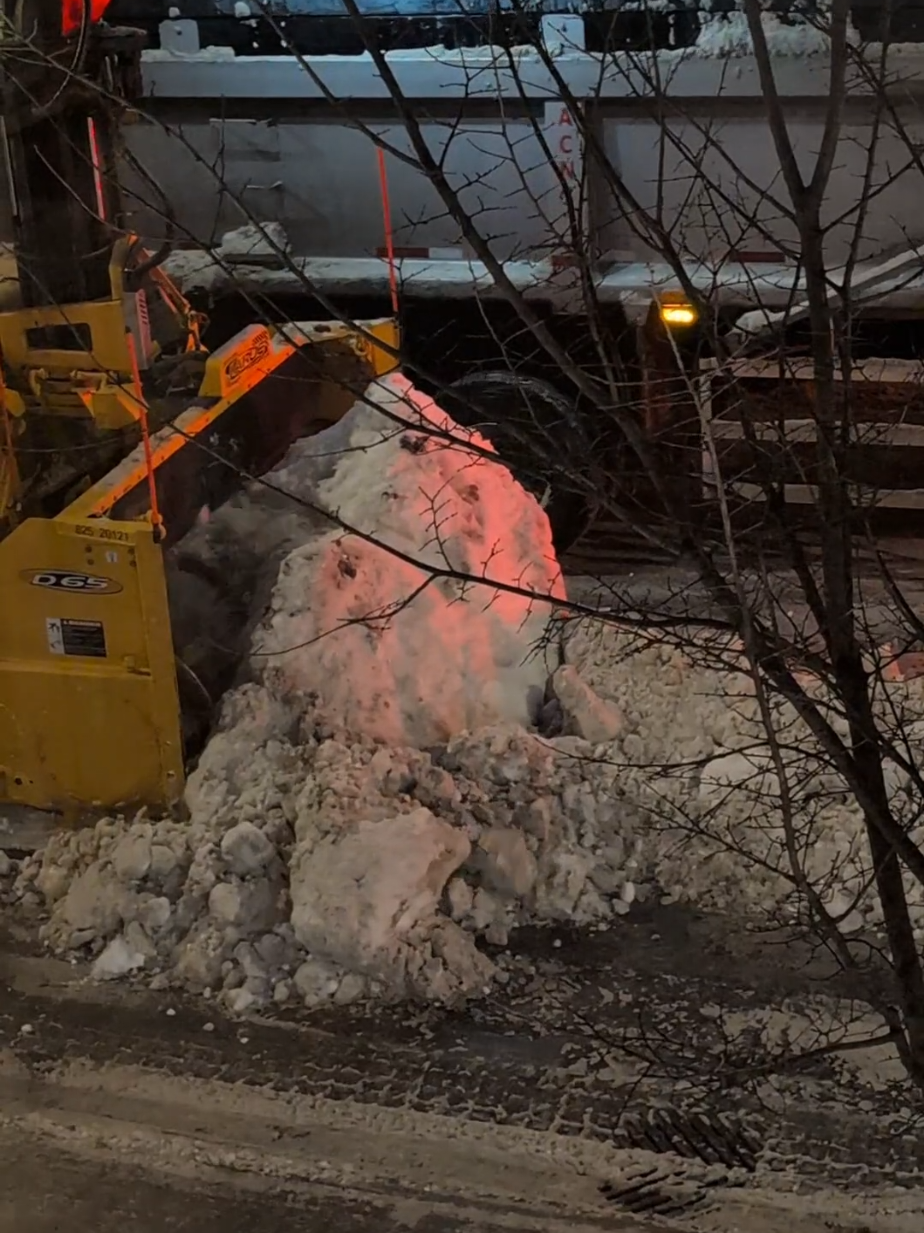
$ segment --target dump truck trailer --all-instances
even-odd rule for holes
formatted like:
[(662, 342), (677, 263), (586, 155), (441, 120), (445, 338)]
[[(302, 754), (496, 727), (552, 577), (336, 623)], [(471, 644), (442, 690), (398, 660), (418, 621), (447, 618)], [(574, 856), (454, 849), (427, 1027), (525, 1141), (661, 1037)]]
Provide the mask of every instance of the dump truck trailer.
[[(290, 0), (271, 6), (181, 1), (168, 9), (142, 5), (153, 46), (142, 58), (144, 112), (124, 132), (132, 225), (145, 236), (172, 235), (178, 247), (214, 248), (223, 234), (243, 226), (278, 224), (284, 250), (204, 265), (179, 259), (178, 276), (187, 293), (208, 298), (215, 319), (231, 329), (255, 293), (302, 313), (313, 297), (335, 297), (346, 313), (388, 312), (397, 281), (405, 358), (443, 384), (464, 379), (493, 421), (499, 449), (518, 385), (565, 437), (575, 393), (505, 300), (492, 261), (580, 363), (596, 363), (587, 323), (587, 289), (575, 280), (575, 226), (588, 259), (598, 314), (625, 345), (645, 432), (665, 440), (678, 433), (685, 472), (700, 495), (712, 493), (712, 455), (691, 437), (685, 379), (695, 371), (709, 420), (730, 420), (727, 377), (701, 349), (687, 291), (662, 249), (650, 244), (626, 200), (657, 216), (681, 255), (690, 282), (723, 331), (756, 314), (782, 314), (796, 351), (806, 352), (798, 232), (779, 210), (782, 176), (743, 14), (682, 3), (554, 14), (546, 4), (502, 12), (487, 5), (360, 4), (367, 32), (384, 52), (392, 81), (377, 70), (353, 19), (325, 0)], [(914, 12), (901, 9), (882, 87), (899, 120), (887, 120), (859, 71), (848, 95), (825, 208), (828, 270), (855, 259), (855, 352), (865, 365), (852, 379), (855, 401), (870, 397), (859, 418), (875, 427), (857, 469), (857, 484), (883, 488), (878, 500), (904, 527), (924, 503), (924, 477), (917, 460), (924, 424), (917, 407), (924, 304), (919, 213), (924, 50)], [(819, 150), (829, 101), (829, 58), (823, 31), (786, 13), (766, 19), (775, 77), (798, 163), (807, 172)], [(783, 374), (759, 350), (733, 374), (767, 404), (791, 406), (804, 440), (807, 368)], [(415, 156), (408, 113), (490, 249), (490, 261), (459, 225)], [(852, 9), (856, 49), (875, 65), (883, 15), (874, 4)], [(792, 501), (811, 500), (812, 485), (792, 479), (786, 491)], [(563, 536), (573, 536), (581, 517), (565, 499)], [(678, 345), (688, 369), (668, 397)], [(717, 430), (724, 449), (743, 429), (725, 421)], [(903, 429), (895, 441), (877, 426), (893, 422), (899, 404)], [(170, 219), (150, 190), (153, 181), (170, 201)], [(113, 12), (139, 10), (133, 0), (115, 0)], [(371, 133), (393, 148), (382, 161)], [(611, 170), (626, 187), (621, 200), (613, 190)]]

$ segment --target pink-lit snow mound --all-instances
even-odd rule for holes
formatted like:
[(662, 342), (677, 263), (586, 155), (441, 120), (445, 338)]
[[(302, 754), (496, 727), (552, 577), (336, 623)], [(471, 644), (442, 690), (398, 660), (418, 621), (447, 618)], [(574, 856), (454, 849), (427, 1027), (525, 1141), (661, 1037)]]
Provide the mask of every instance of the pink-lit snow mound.
[[(544, 650), (553, 601), (565, 594), (544, 511), (494, 456), (488, 441), (457, 426), (435, 403), (397, 374), (372, 385), (354, 413), (342, 464), (319, 486), (318, 499), (357, 534), (336, 529), (296, 549), (284, 561), (265, 621), (252, 648), (265, 684), (277, 698), (312, 695), (315, 713), (335, 730), (364, 735), (387, 744), (421, 748), (444, 742), (456, 734), (502, 722), (529, 725), (540, 709), (551, 665)], [(275, 481), (287, 488), (286, 467)]]

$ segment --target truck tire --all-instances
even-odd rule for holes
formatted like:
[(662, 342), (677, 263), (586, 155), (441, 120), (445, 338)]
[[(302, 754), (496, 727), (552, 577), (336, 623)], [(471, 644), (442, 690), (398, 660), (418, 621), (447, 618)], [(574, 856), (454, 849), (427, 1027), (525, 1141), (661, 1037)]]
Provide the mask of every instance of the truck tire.
[(446, 411), (461, 426), (476, 429), (491, 442), (500, 457), (523, 487), (542, 502), (550, 523), (555, 551), (563, 554), (581, 537), (591, 520), (587, 498), (570, 488), (567, 475), (557, 469), (549, 442), (557, 432), (566, 433), (574, 411), (567, 398), (546, 380), (505, 370), (475, 371), (453, 382), (437, 399)]

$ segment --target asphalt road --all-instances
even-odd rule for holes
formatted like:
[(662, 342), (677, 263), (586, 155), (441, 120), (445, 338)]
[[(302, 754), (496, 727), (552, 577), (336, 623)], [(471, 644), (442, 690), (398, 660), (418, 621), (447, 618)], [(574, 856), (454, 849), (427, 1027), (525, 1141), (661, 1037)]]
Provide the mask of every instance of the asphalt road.
[[(0, 1157), (4, 1181), (0, 1193), (0, 1230), (4, 1233), (113, 1233), (131, 1229), (143, 1233), (246, 1233), (272, 1233), (293, 1227), (293, 1210), (285, 1200), (243, 1195), (236, 1191), (156, 1182), (132, 1170), (92, 1164), (45, 1144), (0, 1132)], [(367, 1212), (335, 1209), (329, 1204), (318, 1203), (301, 1209), (298, 1227), (308, 1231), (341, 1228), (347, 1233), (363, 1233), (381, 1225)]]
[[(681, 909), (638, 906), (617, 928), (605, 933), (523, 930), (510, 944), (519, 956), (503, 995), (459, 1013), (383, 1008), (374, 1013), (339, 1008), (283, 1023), (250, 1023), (244, 1028), (222, 1019), (209, 1004), (118, 989), (70, 998), (66, 986), (80, 975), (66, 964), (38, 964), (39, 981), (0, 945), (0, 1044), (39, 1071), (78, 1057), (95, 1064), (140, 1065), (196, 1080), (222, 1079), (245, 1086), (429, 1114), (436, 1114), (637, 1149), (651, 1148), (647, 1130), (633, 1130), (625, 1115), (644, 1119), (651, 1100), (745, 1121), (748, 1133), (817, 1178), (846, 1187), (862, 1163), (864, 1185), (924, 1169), (924, 1140), (892, 1123), (897, 1104), (919, 1107), (920, 1096), (899, 1080), (898, 1090), (833, 1073), (825, 1058), (781, 1081), (789, 1093), (784, 1113), (768, 1111), (763, 1091), (722, 1080), (730, 1052), (747, 1046), (750, 1017), (781, 1005), (813, 1007), (818, 993), (849, 999), (853, 991), (813, 953), (802, 954), (793, 939), (737, 935), (723, 922)], [(628, 1047), (646, 1074), (643, 1083), (632, 1065), (624, 1075), (611, 1072), (607, 1056)], [(722, 1007), (728, 1018), (704, 1019), (703, 1006)], [(819, 1099), (803, 1100), (806, 1078)]]
[[(79, 968), (38, 955), (21, 935), (0, 935), (0, 1233), (106, 1233), (130, 1229), (145, 1233), (270, 1233), (278, 1228), (313, 1233), (542, 1233), (656, 1230), (664, 1207), (642, 1209), (634, 1200), (679, 1203), (691, 1233), (815, 1233), (820, 1227), (879, 1231), (921, 1228), (918, 1199), (924, 1144), (907, 1119), (920, 1099), (900, 1078), (895, 1089), (832, 1072), (823, 1058), (798, 1074), (778, 1075), (772, 1109), (765, 1088), (722, 1080), (723, 1067), (746, 1046), (752, 1012), (815, 1000), (819, 981), (831, 996), (850, 994), (830, 971), (779, 938), (738, 938), (718, 921), (675, 909), (638, 908), (612, 933), (524, 931), (512, 943), (517, 958), (502, 996), (453, 1015), (431, 1008), (348, 1012), (350, 1008), (268, 1022), (229, 1022), (206, 1002), (137, 989), (87, 986)], [(730, 1173), (687, 1152), (680, 1141), (654, 1142), (645, 1117), (652, 1101), (698, 1117), (728, 1115), (753, 1145), (753, 1163)], [(846, 1211), (772, 1210), (766, 1197), (804, 1188), (833, 1194)], [(882, 1186), (915, 1209), (902, 1226), (871, 1219)], [(642, 1083), (630, 1061), (651, 1050)], [(524, 1133), (543, 1148), (524, 1164)], [(657, 1174), (641, 1184), (624, 1170), (639, 1167)], [(619, 1186), (621, 1198), (602, 1200), (601, 1183)], [(642, 1165), (625, 1164), (624, 1151), (648, 1153)], [(748, 1200), (753, 1186), (765, 1197), (761, 1208)], [(451, 1123), (470, 1128), (460, 1137), (445, 1131)], [(610, 1059), (628, 1048), (626, 1064)]]
[[(96, 1163), (71, 1155), (52, 1144), (0, 1131), (0, 1233), (175, 1233), (360, 1233), (409, 1233), (407, 1219), (382, 1205), (357, 1196), (301, 1192), (296, 1195), (248, 1191), (231, 1181), (228, 1185), (198, 1184), (181, 1179), (161, 1180), (112, 1162)], [(422, 1213), (413, 1226), (415, 1233), (492, 1233), (499, 1225), (464, 1222), (451, 1213)]]

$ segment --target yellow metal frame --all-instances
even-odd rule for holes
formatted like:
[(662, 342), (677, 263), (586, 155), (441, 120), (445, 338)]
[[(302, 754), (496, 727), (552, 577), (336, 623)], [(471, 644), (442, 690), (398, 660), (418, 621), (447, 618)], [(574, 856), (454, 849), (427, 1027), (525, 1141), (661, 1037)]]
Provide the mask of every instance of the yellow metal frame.
[(20, 428), (14, 420), (11, 400), (7, 391), (1, 365), (0, 368), (0, 536), (18, 520), (18, 503), (20, 492), (20, 477), (15, 448), (15, 440)]
[[(155, 469), (222, 417), (228, 409), (262, 382), (301, 348), (346, 344), (367, 367), (371, 380), (395, 369), (400, 333), (390, 318), (359, 323), (368, 339), (351, 327), (335, 323), (292, 324), (279, 329), (251, 325), (210, 355), (200, 388), (200, 397), (219, 399), (210, 408), (191, 408), (152, 438), (152, 458)], [(105, 516), (124, 494), (137, 486), (147, 464), (140, 446), (68, 507), (61, 517), (98, 518)], [(318, 391), (318, 427), (337, 422), (355, 401), (355, 393), (345, 387), (328, 386)], [(268, 335), (268, 347), (254, 345), (259, 335)], [(168, 521), (170, 511), (162, 511)], [(380, 348), (372, 339), (384, 344)]]
[[(10, 372), (16, 374), (23, 387), (10, 411), (42, 410), (63, 416), (91, 417), (102, 430), (119, 430), (137, 421), (141, 391), (137, 386), (135, 360), (130, 348), (126, 326), (124, 271), (135, 237), (125, 235), (115, 243), (109, 266), (110, 299), (64, 305), (26, 308), (0, 313), (0, 351)], [(92, 345), (88, 350), (31, 347), (28, 340), (29, 331), (48, 327), (89, 329)], [(175, 311), (189, 314), (190, 350), (198, 346), (198, 319), (170, 279), (161, 271), (155, 268), (148, 277), (172, 302)]]
[[(0, 801), (59, 811), (68, 817), (82, 810), (151, 804), (170, 805), (180, 799), (184, 783), (178, 700), (163, 559), (150, 523), (73, 520), (67, 511), (57, 520), (27, 519), (0, 544), (0, 605), (5, 616), (0, 625)], [(46, 589), (44, 578), (104, 579), (104, 593)], [(92, 658), (67, 653), (79, 640), (104, 654)]]
[[(122, 522), (108, 516), (120, 496), (136, 487), (147, 473), (143, 453), (137, 450), (54, 519), (26, 519), (0, 543), (0, 803), (54, 810), (74, 819), (89, 811), (131, 809), (144, 805), (168, 809), (179, 802), (185, 785), (180, 715), (163, 555), (149, 518)], [(258, 326), (243, 332), (211, 357), (202, 389), (222, 390), (220, 400), (208, 409), (192, 408), (152, 439), (155, 468), (224, 414), (300, 347), (343, 343), (363, 360), (371, 375), (381, 375), (397, 367), (392, 354), (343, 326), (320, 324), (270, 331), (256, 344)], [(320, 383), (318, 425), (338, 420), (355, 399), (355, 393)], [(393, 321), (363, 323), (364, 330), (395, 352), (399, 336)]]

